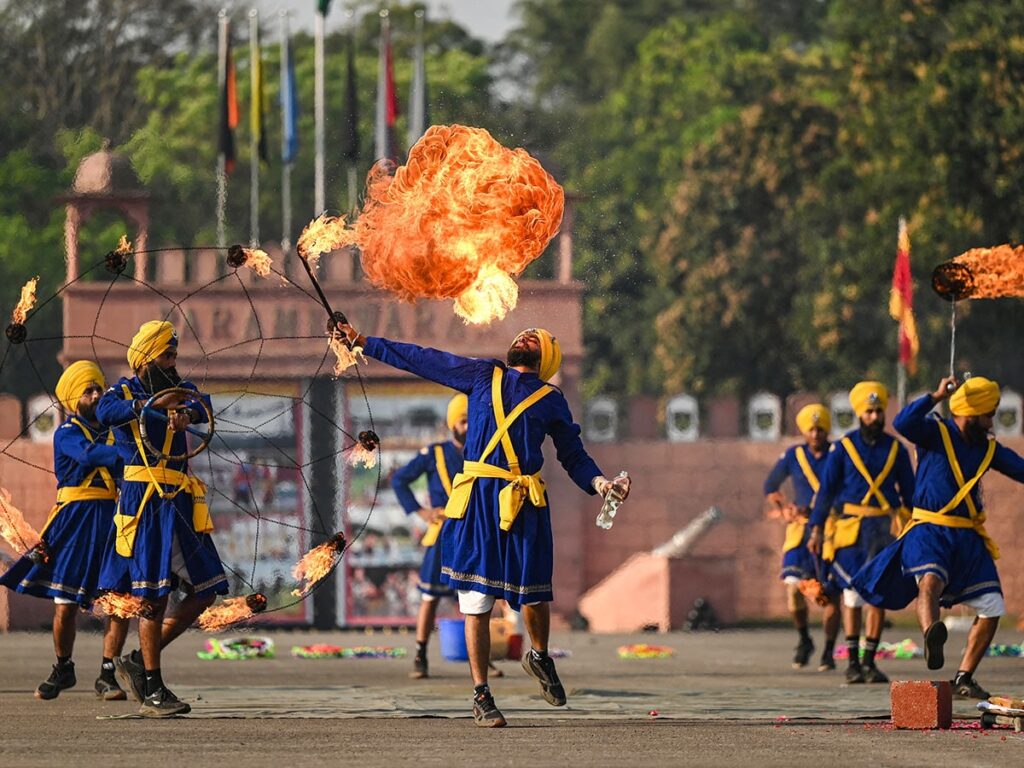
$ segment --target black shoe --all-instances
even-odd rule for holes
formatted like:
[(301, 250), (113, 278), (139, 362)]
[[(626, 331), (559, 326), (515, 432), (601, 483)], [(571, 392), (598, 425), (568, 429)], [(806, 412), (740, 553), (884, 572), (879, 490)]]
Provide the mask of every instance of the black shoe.
[(822, 654), (817, 669), (819, 672), (830, 671), (834, 671), (836, 668), (835, 660), (832, 653), (826, 650)]
[(874, 665), (863, 665), (862, 672), (863, 682), (868, 683), (888, 683), (890, 679)]
[(948, 630), (944, 622), (938, 621), (929, 626), (924, 635), (926, 665), (929, 670), (938, 670), (944, 666), (944, 645), (948, 638)]
[(141, 658), (141, 653), (134, 651), (130, 654), (114, 658), (115, 674), (118, 684), (138, 702), (143, 703), (146, 698), (145, 668)]
[(990, 693), (981, 687), (970, 674), (958, 674), (951, 683), (954, 695), (958, 697), (974, 699), (985, 700), (990, 698)]
[(502, 727), (506, 726), (506, 721), (502, 714), (495, 704), (493, 697), (488, 688), (475, 695), (473, 701), (473, 714), (475, 726), (484, 727)]
[(846, 682), (849, 684), (860, 684), (865, 683), (865, 680), (863, 668), (858, 664), (848, 666), (845, 674)]
[(413, 671), (409, 673), (410, 678), (415, 679), (423, 679), (429, 677), (428, 670), (428, 663), (425, 655), (423, 656), (418, 655), (414, 658), (413, 667)]
[(809, 638), (801, 640), (795, 649), (792, 665), (795, 670), (806, 666), (814, 649), (814, 642)]
[(191, 711), (190, 705), (182, 701), (166, 687), (162, 687), (154, 693), (146, 696), (140, 708), (140, 714), (145, 717), (158, 718), (187, 714)]
[(75, 686), (77, 682), (73, 661), (65, 664), (55, 664), (47, 680), (39, 684), (34, 694), (36, 698), (44, 700), (51, 700), (56, 698), (61, 691)]
[(127, 696), (124, 690), (120, 688), (116, 680), (112, 678), (108, 679), (102, 675), (95, 680), (95, 689), (97, 697), (106, 701), (117, 701), (126, 700)]
[(525, 671), (540, 682), (543, 697), (550, 704), (554, 706), (563, 706), (567, 703), (564, 689), (558, 677), (553, 659), (547, 656), (537, 659), (531, 651), (527, 651), (522, 660), (522, 666)]

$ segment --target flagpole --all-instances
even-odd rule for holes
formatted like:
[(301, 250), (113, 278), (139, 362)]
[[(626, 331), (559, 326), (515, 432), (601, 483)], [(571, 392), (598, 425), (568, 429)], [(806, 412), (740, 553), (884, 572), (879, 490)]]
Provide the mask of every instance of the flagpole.
[[(357, 183), (356, 160), (352, 158), (348, 165), (347, 171), (348, 191), (348, 208), (351, 213), (355, 213), (357, 206)], [(346, 17), (349, 23), (349, 38), (348, 45), (354, 48), (355, 40), (355, 30), (354, 9), (349, 6), (346, 11)], [(354, 52), (350, 50), (348, 53), (348, 66), (354, 67)]]
[(325, 174), (324, 170), (325, 140), (324, 70), (324, 49), (325, 15), (317, 11), (315, 18), (314, 38), (315, 42), (315, 97), (314, 108), (315, 130), (315, 171), (314, 194), (314, 214), (319, 215), (325, 211)]
[[(289, 157), (288, 134), (285, 129), (288, 119), (288, 111), (295, 95), (289, 92), (286, 97), (281, 97), (282, 121), (282, 232), (281, 245), (284, 255), (290, 254), (291, 244), (290, 236), (292, 224), (291, 219), (291, 172), (292, 160), (284, 160)], [(283, 86), (289, 82), (289, 88), (294, 87), (294, 83), (290, 83), (288, 74), (291, 54), (289, 42), (290, 33), (289, 26), (288, 12), (283, 10), (279, 12), (281, 24), (280, 29), (280, 82)]]
[[(260, 75), (259, 22), (257, 9), (251, 9), (249, 13), (250, 39), (250, 82), (251, 118), (255, 117), (256, 126), (252, 118), (250, 128), (257, 127), (262, 112)], [(256, 130), (250, 130), (250, 245), (255, 248), (259, 243), (259, 168), (260, 164), (259, 149), (259, 137)]]
[(374, 162), (389, 158), (387, 115), (387, 45), (390, 25), (388, 8), (380, 9), (381, 27), (379, 45), (378, 76), (378, 82), (375, 121), (375, 143)]
[(424, 34), (425, 14), (424, 9), (417, 9), (415, 13), (416, 25), (416, 39), (414, 51), (413, 74), (411, 83), (408, 131), (408, 147), (411, 149), (427, 129), (424, 118), (426, 111)]
[[(217, 184), (217, 238), (218, 244), (221, 248), (226, 247), (226, 229), (225, 224), (227, 195), (226, 172), (226, 158), (222, 147), (218, 154), (216, 174)], [(222, 97), (226, 94), (228, 17), (226, 9), (221, 9), (218, 14), (218, 83)]]

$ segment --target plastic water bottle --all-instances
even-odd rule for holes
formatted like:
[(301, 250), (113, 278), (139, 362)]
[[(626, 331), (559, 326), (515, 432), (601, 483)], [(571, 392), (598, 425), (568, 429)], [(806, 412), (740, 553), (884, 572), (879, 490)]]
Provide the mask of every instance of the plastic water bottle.
[(628, 478), (628, 472), (622, 471), (613, 479), (611, 488), (606, 494), (600, 511), (595, 523), (598, 527), (606, 530), (612, 528), (615, 515), (623, 500), (620, 490), (622, 481)]

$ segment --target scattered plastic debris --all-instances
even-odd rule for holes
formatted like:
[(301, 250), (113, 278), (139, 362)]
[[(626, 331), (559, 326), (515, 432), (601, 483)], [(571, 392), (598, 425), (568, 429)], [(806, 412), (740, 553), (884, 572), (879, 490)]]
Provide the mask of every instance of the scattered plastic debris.
[(307, 659), (336, 658), (401, 658), (407, 656), (406, 648), (401, 648), (382, 646), (375, 647), (367, 646), (345, 647), (335, 645), (323, 644), (312, 644), (301, 646), (293, 646), (290, 651), (293, 657)]
[(674, 655), (674, 649), (669, 647), (645, 644), (633, 644), (621, 646), (616, 650), (620, 659), (638, 659), (667, 658)]
[(206, 660), (245, 660), (257, 658), (275, 658), (275, 652), (274, 641), (267, 637), (250, 637), (225, 639), (208, 638), (205, 643), (206, 650), (197, 652), (198, 659)]
[[(876, 652), (876, 659), (909, 659), (923, 657), (923, 650), (912, 640), (907, 638), (897, 643), (881, 642)], [(834, 659), (846, 659), (849, 651), (845, 645), (838, 645), (835, 650)], [(862, 639), (860, 651), (863, 656), (865, 644)]]

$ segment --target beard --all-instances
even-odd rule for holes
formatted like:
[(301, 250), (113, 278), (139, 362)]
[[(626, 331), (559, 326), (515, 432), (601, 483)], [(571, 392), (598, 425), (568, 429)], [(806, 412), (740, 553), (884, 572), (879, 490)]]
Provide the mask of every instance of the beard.
[(963, 434), (967, 442), (973, 445), (986, 445), (988, 440), (989, 435), (988, 430), (983, 427), (974, 419), (969, 419), (964, 426)]
[(97, 423), (96, 414), (96, 405), (91, 403), (86, 405), (81, 405), (78, 407), (77, 414), (88, 423)]
[(465, 445), (468, 429), (460, 431), (453, 428), (452, 433), (452, 437), (454, 441), (460, 445)]
[(153, 394), (169, 388), (177, 387), (182, 380), (174, 366), (164, 369), (154, 363), (149, 363), (139, 372), (139, 378), (148, 394)]
[(507, 363), (509, 367), (523, 366), (535, 369), (539, 368), (540, 362), (540, 350), (535, 351), (525, 347), (513, 347), (508, 350), (507, 357)]
[(874, 443), (883, 435), (885, 424), (880, 422), (875, 422), (867, 426), (861, 422), (860, 429), (861, 433), (867, 443)]

